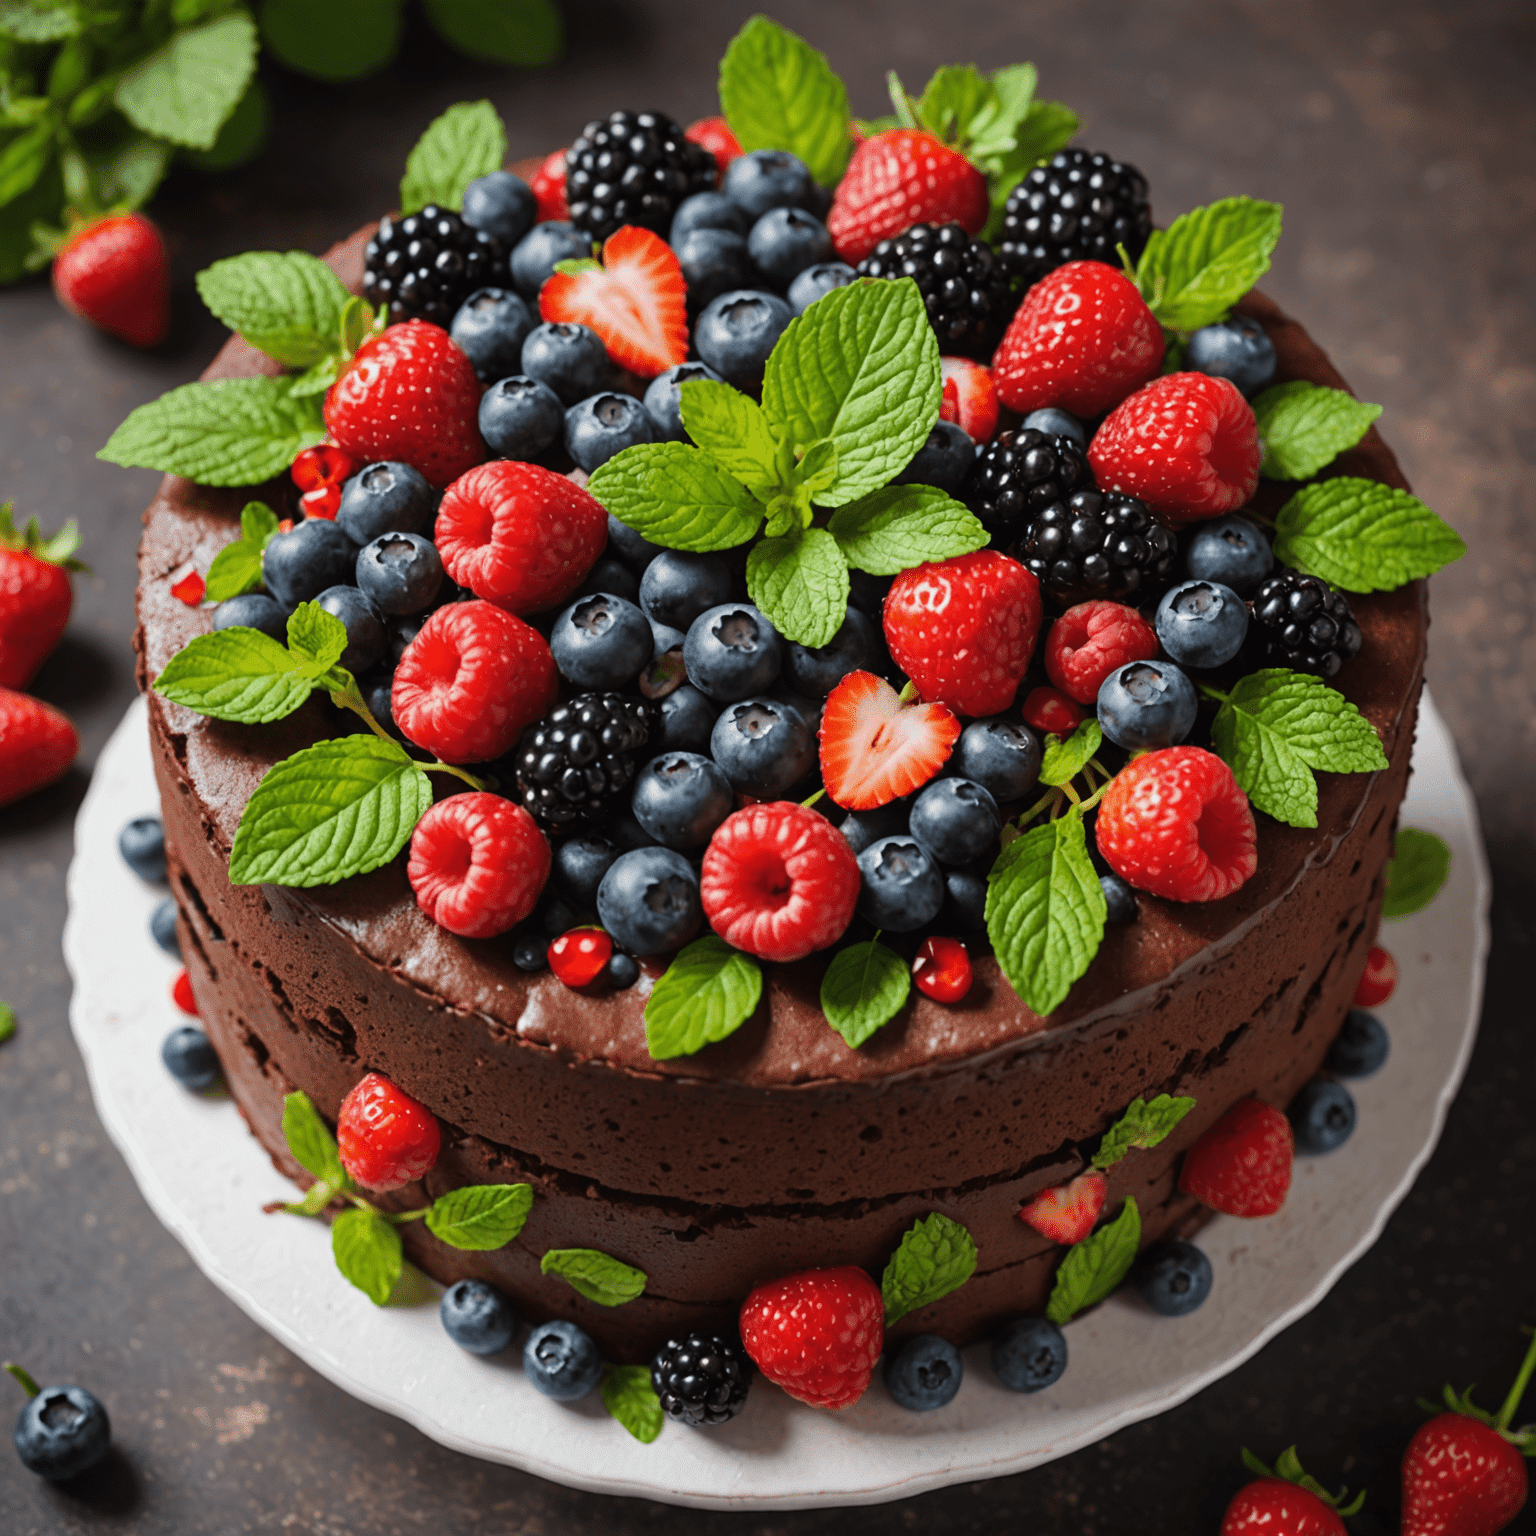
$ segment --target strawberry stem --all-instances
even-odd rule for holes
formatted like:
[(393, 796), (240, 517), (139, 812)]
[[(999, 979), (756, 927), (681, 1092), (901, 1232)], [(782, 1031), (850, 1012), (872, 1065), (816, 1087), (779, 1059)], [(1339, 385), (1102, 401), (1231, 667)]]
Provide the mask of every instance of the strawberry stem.
[(1536, 1334), (1534, 1334), (1520, 1370), (1492, 1426), (1499, 1431), (1507, 1430), (1519, 1406), (1521, 1399), (1536, 1368)]

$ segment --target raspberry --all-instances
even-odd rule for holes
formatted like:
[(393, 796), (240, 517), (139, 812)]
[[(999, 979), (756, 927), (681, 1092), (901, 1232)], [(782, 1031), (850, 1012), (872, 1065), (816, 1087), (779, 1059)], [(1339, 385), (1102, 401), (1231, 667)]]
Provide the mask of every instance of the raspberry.
[(1291, 1181), (1295, 1138), (1285, 1114), (1255, 1098), (1239, 1101), (1198, 1139), (1185, 1156), (1178, 1187), (1213, 1209), (1238, 1217), (1272, 1216), (1283, 1206)]
[(726, 1422), (744, 1408), (751, 1383), (751, 1368), (739, 1345), (716, 1333), (690, 1333), (685, 1338), (670, 1340), (658, 1351), (651, 1364), (651, 1382), (667, 1417), (693, 1426), (715, 1426)]
[(581, 583), (602, 552), (607, 542), (607, 514), (589, 493), (566, 477), (532, 464), (497, 460), (474, 468), (454, 481), (442, 498), (435, 526), (435, 542), (449, 577), (482, 598), (516, 615), (534, 613), (563, 604)]
[(572, 224), (594, 240), (605, 241), (624, 225), (643, 227), (665, 237), (678, 204), (691, 194), (714, 189), (718, 172), (712, 151), (685, 138), (682, 128), (669, 117), (661, 113), (616, 111), (606, 119), (589, 122), (565, 154), (565, 192)]
[(928, 997), (943, 1003), (955, 1003), (963, 1000), (970, 990), (973, 980), (973, 968), (965, 945), (959, 940), (943, 937), (929, 937), (920, 945), (912, 967), (913, 984)]
[(423, 1177), (435, 1165), (441, 1148), (441, 1130), (433, 1113), (380, 1073), (374, 1072), (364, 1077), (344, 1098), (337, 1118), (337, 1144), (343, 1168), (359, 1185), (381, 1192), (397, 1189)]
[(884, 1343), (884, 1309), (880, 1290), (866, 1272), (851, 1265), (799, 1272), (758, 1286), (750, 1294), (740, 1310), (740, 1332), (745, 1349), (766, 1377), (796, 1399), (818, 1407), (845, 1408), (858, 1401), (866, 1389)]
[(852, 919), (861, 886), (856, 858), (840, 832), (820, 814), (799, 805), (782, 801), (751, 806), (733, 813), (714, 832), (704, 856), (700, 880), (701, 904), (711, 925), (731, 946), (768, 961), (789, 962), (835, 943)]
[(547, 879), (551, 860), (549, 845), (526, 810), (499, 796), (486, 793), (461, 793), (431, 806), (416, 827), (411, 837), (408, 876), (419, 906), (440, 926), (464, 938), (486, 938), (505, 932), (530, 914)]
[(1076, 491), (1093, 491), (1093, 483), (1083, 451), (1069, 437), (1049, 435), (1034, 429), (1005, 430), (996, 441), (979, 451), (961, 495), (1000, 548), (1013, 542), (1028, 518), (1064, 501)]
[(1155, 658), (1159, 645), (1155, 629), (1134, 609), (1115, 602), (1091, 601), (1074, 606), (1056, 620), (1047, 634), (1043, 660), (1050, 679), (1061, 691), (1080, 704), (1094, 704), (1105, 677), (1127, 663)]
[(1252, 812), (1228, 765), (1210, 751), (1181, 745), (1151, 752), (1130, 761), (1113, 780), (1099, 808), (1096, 826), (1097, 847), (1114, 871), (1135, 887), (1172, 900), (1202, 902), (1222, 899), (1241, 887), (1257, 868), (1256, 831)]
[(433, 612), (401, 656), (392, 684), (391, 710), (395, 724), (411, 741), (447, 761), (458, 763), (488, 761), (508, 751), (524, 729), (551, 705), (558, 692), (558, 675), (545, 638), (519, 619), (484, 601), (449, 604)]
[(1088, 459), (1099, 487), (1140, 499), (1163, 517), (1174, 522), (1214, 518), (1244, 505), (1257, 489), (1262, 452), (1253, 411), (1236, 386), (1226, 379), (1199, 373), (1177, 373), (1158, 378), (1123, 401), (1102, 423), (1089, 446)]
[(1076, 703), (1055, 688), (1037, 687), (1027, 695), (1021, 708), (1021, 714), (1025, 723), (1037, 731), (1065, 737), (1074, 731), (1083, 718), (1083, 712)]
[(174, 979), (171, 991), (173, 1002), (180, 1011), (193, 1017), (200, 1017), (187, 969), (181, 968)]
[(1283, 567), (1261, 584), (1253, 598), (1253, 619), (1269, 660), (1274, 665), (1327, 677), (1335, 676), (1344, 663), (1358, 654), (1364, 641), (1347, 598), (1316, 577)]
[(1145, 600), (1160, 595), (1173, 568), (1178, 546), (1172, 533), (1156, 521), (1146, 504), (1134, 498), (1085, 489), (1027, 516), (1012, 554), (1037, 576), (1047, 597), (1064, 607), (1093, 598)]
[(1354, 998), (1354, 1006), (1365, 1010), (1386, 1003), (1394, 991), (1398, 980), (1398, 967), (1393, 956), (1381, 946), (1372, 946)]
[(601, 928), (583, 927), (565, 932), (549, 944), (546, 957), (554, 975), (568, 988), (578, 989), (590, 986), (602, 976), (614, 954), (614, 945), (611, 936)]

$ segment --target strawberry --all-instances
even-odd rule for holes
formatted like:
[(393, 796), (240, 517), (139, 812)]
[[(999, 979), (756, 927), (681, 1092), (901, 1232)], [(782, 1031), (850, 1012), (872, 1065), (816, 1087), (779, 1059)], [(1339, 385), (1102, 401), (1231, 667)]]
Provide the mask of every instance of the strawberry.
[(70, 518), (59, 533), (49, 540), (42, 539), (36, 518), (30, 520), (23, 534), (13, 524), (11, 503), (0, 504), (0, 686), (24, 689), (61, 638), (71, 612), (72, 596), (69, 572), (85, 568), (73, 557), (80, 541), (75, 520)]
[(55, 782), (68, 770), (78, 753), (79, 743), (75, 728), (66, 716), (46, 703), (7, 688), (0, 688), (0, 806), (8, 805)]
[(943, 389), (940, 417), (960, 426), (979, 447), (989, 442), (996, 429), (999, 415), (999, 399), (990, 371), (967, 357), (942, 357), (941, 362)]
[(884, 1308), (880, 1290), (866, 1272), (851, 1265), (799, 1272), (755, 1287), (741, 1308), (739, 1323), (743, 1346), (765, 1376), (796, 1399), (819, 1407), (844, 1408), (858, 1401), (866, 1389), (884, 1342)]
[(1294, 1140), (1288, 1119), (1279, 1110), (1252, 1097), (1235, 1103), (1186, 1153), (1178, 1187), (1213, 1209), (1239, 1217), (1261, 1217), (1275, 1214), (1283, 1205), (1291, 1182)]
[(853, 671), (841, 680), (826, 699), (819, 728), (821, 773), (829, 795), (837, 804), (851, 810), (870, 810), (900, 798), (931, 780), (947, 760), (960, 733), (960, 724), (944, 704), (905, 704), (890, 683), (865, 671)]
[(826, 224), (840, 259), (853, 266), (868, 257), (878, 243), (921, 223), (959, 223), (970, 236), (978, 233), (989, 216), (989, 199), (986, 177), (961, 154), (925, 131), (897, 128), (874, 135), (857, 148), (835, 193)]
[(1158, 373), (1165, 350), (1161, 328), (1132, 282), (1116, 269), (1092, 260), (1065, 263), (1029, 288), (992, 360), (992, 373), (1002, 404), (1022, 414), (1053, 406), (1088, 419), (1117, 405)]
[(1294, 1446), (1281, 1453), (1273, 1471), (1245, 1448), (1241, 1455), (1246, 1468), (1259, 1474), (1259, 1480), (1245, 1485), (1233, 1498), (1225, 1513), (1219, 1536), (1348, 1536), (1343, 1520), (1359, 1511), (1366, 1497), (1363, 1491), (1346, 1506), (1347, 1488), (1332, 1496), (1302, 1469)]
[(720, 116), (712, 116), (697, 121), (689, 125), (685, 131), (685, 138), (708, 149), (715, 157), (718, 171), (722, 176), (731, 161), (743, 154), (742, 146), (724, 118)]
[(55, 294), (67, 310), (137, 348), (154, 348), (164, 341), (170, 325), (170, 289), (168, 253), (158, 228), (140, 213), (114, 214), (86, 224), (70, 235), (54, 259), (52, 277)]
[(536, 198), (536, 218), (537, 222), (569, 220), (569, 210), (565, 191), (566, 175), (566, 153), (563, 148), (548, 155), (528, 183)]
[(1046, 1189), (1034, 1197), (1020, 1209), (1019, 1216), (1028, 1225), (1053, 1242), (1068, 1245), (1081, 1241), (1090, 1234), (1103, 1208), (1107, 1192), (1107, 1179), (1101, 1171), (1089, 1170), (1067, 1184)]
[(580, 323), (589, 327), (602, 339), (613, 361), (643, 378), (652, 378), (686, 359), (688, 351), (686, 288), (678, 258), (656, 233), (634, 226), (623, 226), (603, 245), (602, 260), (575, 263), (579, 270), (554, 273), (541, 288), (538, 301), (543, 320)]
[(883, 629), (894, 660), (912, 680), (924, 701), (942, 702), (958, 714), (982, 717), (1000, 713), (1010, 706), (1032, 657), (1043, 616), (1038, 580), (1023, 565), (995, 551), (986, 550), (908, 569), (897, 577), (883, 603)]
[(365, 342), (325, 397), (324, 420), (333, 441), (360, 462), (402, 461), (417, 469), (434, 487), (441, 488), (488, 457), (477, 426), (481, 389), (473, 365), (442, 328), (418, 319), (391, 326)]

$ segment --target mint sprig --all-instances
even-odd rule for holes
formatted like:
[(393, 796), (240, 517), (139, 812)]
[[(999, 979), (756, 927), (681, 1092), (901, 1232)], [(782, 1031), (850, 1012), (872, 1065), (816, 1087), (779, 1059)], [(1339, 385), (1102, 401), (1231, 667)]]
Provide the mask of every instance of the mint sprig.
[(532, 1187), (525, 1182), (509, 1185), (463, 1186), (438, 1197), (428, 1209), (424, 1218), (427, 1228), (441, 1241), (456, 1249), (468, 1251), (489, 1251), (503, 1247), (521, 1233), (533, 1203)]
[(258, 590), (263, 584), (262, 555), (268, 542), (278, 532), (279, 521), (276, 515), (264, 502), (250, 502), (241, 512), (241, 537), (219, 551), (209, 566), (205, 581), (206, 600), (217, 603), (242, 594)]
[(1096, 717), (1088, 715), (1065, 740), (1053, 732), (1047, 735), (1044, 743), (1039, 782), (1047, 786), (1062, 786), (1077, 776), (1094, 756), (1102, 743), (1102, 729)]
[(1127, 1198), (1120, 1214), (1115, 1220), (1069, 1248), (1058, 1268), (1046, 1311), (1047, 1319), (1063, 1326), (1079, 1312), (1107, 1298), (1118, 1286), (1134, 1264), (1140, 1243), (1141, 1221), (1135, 1198)]
[(233, 627), (195, 638), (172, 657), (155, 681), (153, 690), (169, 700), (212, 718), (247, 724), (269, 723), (292, 714), (320, 684), (319, 672), (270, 636), (250, 628)]
[(301, 1165), (318, 1179), (339, 1191), (349, 1185), (341, 1164), (336, 1142), (306, 1094), (294, 1091), (285, 1096), (281, 1127), (290, 1152)]
[(782, 633), (809, 647), (829, 645), (846, 618), (850, 585), (848, 568), (837, 540), (827, 530), (812, 527), (792, 537), (767, 539), (756, 544), (747, 557), (746, 580), (752, 601)]
[(674, 442), (638, 445), (612, 457), (592, 474), (587, 489), (614, 517), (653, 542), (668, 548), (694, 552), (709, 552), (732, 548), (750, 540), (762, 525), (766, 507), (712, 455), (690, 445)]
[(1195, 1097), (1159, 1094), (1149, 1102), (1139, 1097), (1129, 1105), (1123, 1115), (1105, 1134), (1091, 1161), (1091, 1168), (1106, 1171), (1133, 1149), (1150, 1149), (1160, 1144), (1195, 1106)]
[(935, 487), (891, 484), (836, 510), (827, 524), (848, 566), (876, 575), (893, 575), (927, 561), (941, 561), (986, 547), (988, 532), (966, 506)]
[(583, 1297), (605, 1307), (616, 1307), (634, 1300), (643, 1293), (647, 1278), (644, 1272), (593, 1248), (550, 1249), (543, 1255), (540, 1265), (541, 1273), (557, 1275), (564, 1279)]
[(644, 1444), (653, 1443), (664, 1427), (665, 1417), (659, 1398), (652, 1385), (650, 1366), (624, 1366), (606, 1365), (600, 1389), (603, 1406), (634, 1438)]
[(881, 1286), (887, 1330), (907, 1315), (941, 1299), (963, 1285), (975, 1272), (978, 1257), (975, 1243), (965, 1226), (941, 1213), (933, 1213), (915, 1223), (904, 1235), (883, 1272)]
[(333, 1257), (340, 1273), (379, 1307), (387, 1303), (404, 1267), (402, 1242), (397, 1228), (370, 1206), (355, 1206), (341, 1212), (334, 1218), (331, 1230)]
[(1382, 412), (1382, 406), (1360, 401), (1346, 391), (1299, 380), (1271, 386), (1254, 399), (1253, 406), (1263, 453), (1260, 474), (1271, 479), (1304, 480), (1317, 473), (1342, 452), (1358, 443)]
[(737, 481), (755, 492), (770, 492), (778, 487), (782, 479), (781, 452), (760, 406), (751, 397), (723, 383), (710, 380), (688, 380), (679, 387), (680, 411), (684, 427), (695, 444)]
[(876, 940), (846, 946), (836, 954), (824, 974), (820, 989), (820, 1005), (829, 1025), (839, 1033), (851, 1048), (857, 1049), (903, 1008), (910, 992), (910, 970), (904, 959)]
[(1441, 837), (1424, 830), (1407, 826), (1396, 829), (1392, 853), (1386, 865), (1386, 887), (1382, 910), (1383, 919), (1406, 917), (1426, 906), (1438, 893), (1448, 879), (1451, 863), (1451, 850)]
[(412, 214), (431, 202), (456, 212), (462, 207), (464, 193), (470, 182), (501, 168), (506, 155), (506, 134), (500, 116), (488, 100), (452, 105), (429, 125), (411, 150), (400, 186), (401, 214)]
[(249, 344), (290, 368), (308, 369), (337, 353), (342, 316), (352, 299), (331, 267), (308, 253), (255, 251), (220, 260), (197, 274), (198, 293), (209, 310)]
[(644, 1012), (647, 1050), (654, 1061), (695, 1054), (706, 1045), (725, 1039), (754, 1013), (762, 994), (762, 972), (754, 960), (710, 934), (692, 942), (679, 951), (648, 997)]
[(1282, 209), (1278, 204), (1234, 196), (1176, 217), (1167, 230), (1153, 230), (1134, 273), (1138, 288), (1157, 320), (1173, 331), (1192, 331), (1222, 318), (1233, 303), (1250, 290), (1269, 268), (1271, 255), (1281, 233)]

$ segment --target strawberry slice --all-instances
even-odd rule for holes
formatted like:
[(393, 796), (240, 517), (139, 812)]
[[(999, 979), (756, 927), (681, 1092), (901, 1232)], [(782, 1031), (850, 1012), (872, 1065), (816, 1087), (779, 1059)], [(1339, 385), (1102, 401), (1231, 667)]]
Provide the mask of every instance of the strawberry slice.
[(959, 425), (978, 446), (988, 443), (996, 430), (1000, 408), (996, 389), (988, 369), (967, 357), (941, 357), (943, 392), (940, 417)]
[(688, 349), (686, 286), (677, 257), (656, 233), (628, 224), (615, 232), (603, 246), (602, 261), (572, 263), (573, 270), (557, 271), (544, 283), (539, 296), (540, 314), (545, 321), (578, 323), (590, 327), (603, 341), (613, 361), (643, 378), (651, 378), (686, 360)]
[(830, 797), (839, 805), (854, 811), (871, 810), (900, 798), (933, 779), (948, 758), (960, 733), (959, 721), (944, 704), (904, 704), (893, 686), (871, 673), (855, 670), (842, 679), (826, 700), (819, 732), (822, 777)]
[(1090, 1234), (1104, 1206), (1108, 1182), (1102, 1172), (1090, 1170), (1064, 1185), (1046, 1189), (1023, 1206), (1019, 1213), (1022, 1220), (1052, 1242), (1069, 1245), (1080, 1241)]

